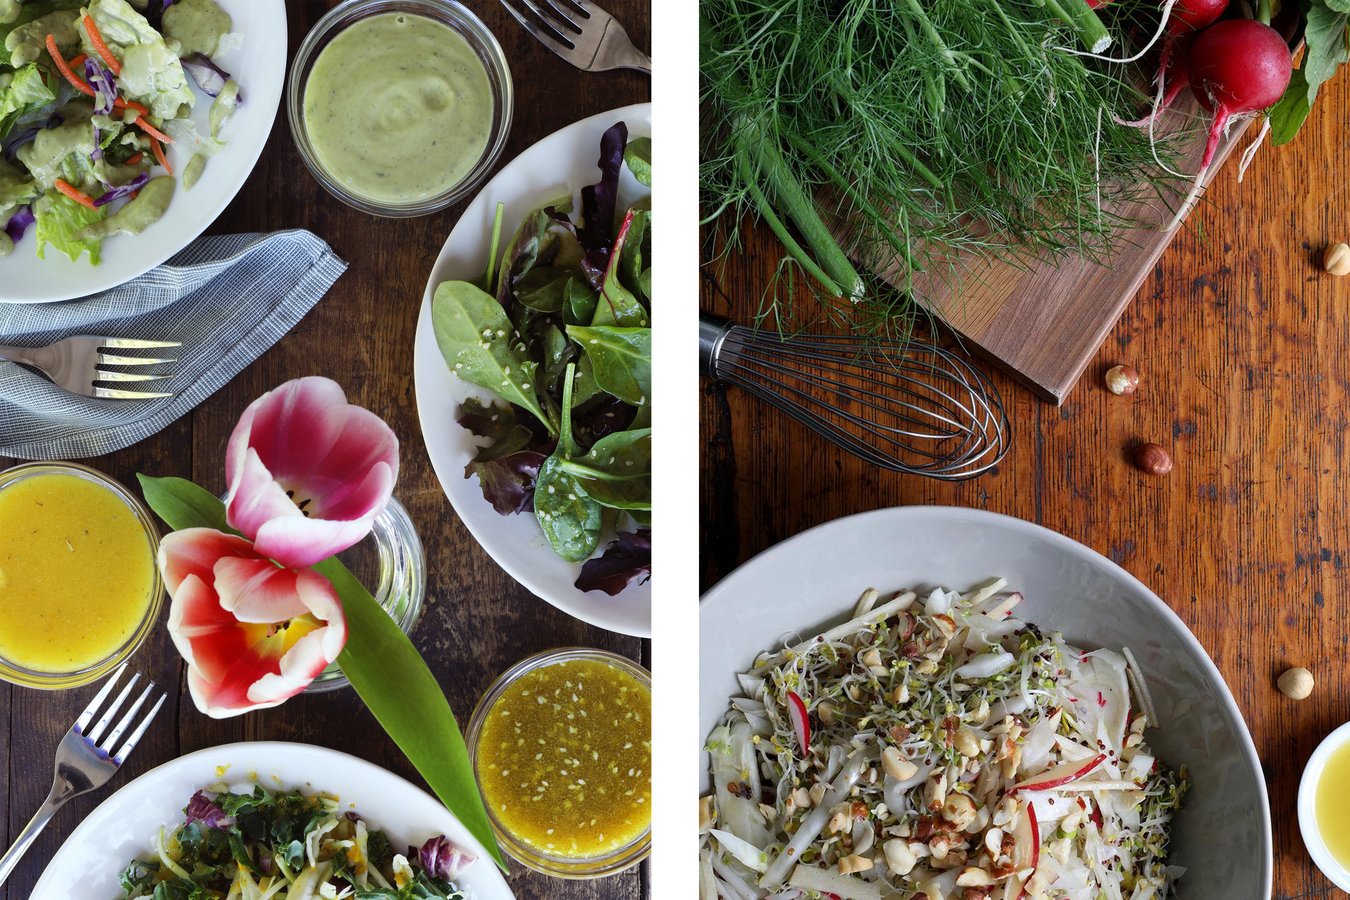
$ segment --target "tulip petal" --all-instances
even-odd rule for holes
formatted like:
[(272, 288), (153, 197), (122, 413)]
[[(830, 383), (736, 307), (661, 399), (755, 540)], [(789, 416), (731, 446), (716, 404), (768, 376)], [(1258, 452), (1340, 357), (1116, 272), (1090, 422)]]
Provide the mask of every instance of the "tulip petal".
[(208, 528), (193, 528), (172, 532), (161, 539), (158, 556), (159, 565), (168, 591), (172, 594), (189, 574), (195, 574), (204, 581), (210, 582), (213, 568), (217, 560), (226, 555), (254, 555), (248, 540)]
[(256, 548), (269, 557), (292, 567), (309, 567), (357, 544), (370, 532), (376, 513), (372, 512), (360, 519), (351, 521), (338, 521), (299, 517), (275, 518), (263, 524), (256, 537)]
[(221, 558), (214, 567), (214, 583), (221, 607), (239, 621), (249, 623), (280, 623), (310, 612), (296, 591), (296, 573), (263, 559), (235, 558)]
[(255, 538), (261, 526), (272, 519), (289, 517), (304, 518), (303, 514), (262, 461), (255, 449), (248, 447), (242, 450), (230, 477), (231, 488), (225, 499), (227, 518), (231, 526), (250, 538)]

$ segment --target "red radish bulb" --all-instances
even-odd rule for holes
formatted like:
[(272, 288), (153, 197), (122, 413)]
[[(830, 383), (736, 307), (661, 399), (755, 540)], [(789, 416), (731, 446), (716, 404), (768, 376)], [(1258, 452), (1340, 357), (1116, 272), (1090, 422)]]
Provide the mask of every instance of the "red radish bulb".
[(1222, 134), (1231, 116), (1260, 111), (1274, 105), (1285, 92), (1292, 75), (1292, 59), (1289, 47), (1281, 36), (1270, 26), (1249, 19), (1229, 19), (1213, 24), (1199, 35), (1189, 52), (1190, 85), (1198, 101), (1215, 115), (1201, 166), (1202, 172), (1208, 169)]
[(1172, 8), (1167, 27), (1171, 34), (1178, 35), (1204, 28), (1217, 21), (1227, 8), (1229, 0), (1177, 0)]
[(811, 731), (809, 717), (805, 703), (795, 692), (789, 691), (787, 695), (789, 716), (797, 737), (803, 757), (809, 752)]

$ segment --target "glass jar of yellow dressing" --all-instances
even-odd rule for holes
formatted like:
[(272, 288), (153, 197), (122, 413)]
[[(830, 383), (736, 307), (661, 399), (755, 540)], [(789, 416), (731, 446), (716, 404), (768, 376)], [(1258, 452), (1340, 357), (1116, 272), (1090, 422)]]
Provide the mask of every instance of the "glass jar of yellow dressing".
[(1350, 892), (1350, 723), (1346, 723), (1329, 734), (1314, 751), (1305, 767), (1300, 783), (1297, 801), (1299, 827), (1306, 847), (1319, 869), (1339, 888)]
[(593, 878), (618, 873), (644, 859), (650, 852), (651, 796), (651, 673), (625, 657), (593, 649), (571, 648), (544, 652), (521, 661), (497, 679), (479, 702), (471, 720), (468, 737), (469, 750), (495, 835), (505, 851), (526, 867), (560, 878)]
[(68, 688), (93, 682), (127, 659), (145, 639), (160, 613), (164, 589), (157, 567), (158, 531), (148, 511), (124, 486), (94, 470), (72, 463), (31, 463), (0, 472), (0, 678), (21, 685), (40, 688)]

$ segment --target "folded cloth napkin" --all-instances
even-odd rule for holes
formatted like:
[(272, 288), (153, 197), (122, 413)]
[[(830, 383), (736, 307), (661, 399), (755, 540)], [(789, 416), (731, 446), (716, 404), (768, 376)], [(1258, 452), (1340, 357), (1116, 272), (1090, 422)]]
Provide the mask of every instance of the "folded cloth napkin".
[(0, 455), (28, 459), (70, 459), (108, 454), (153, 435), (201, 403), (281, 338), (323, 297), (348, 265), (310, 231), (296, 230), (265, 234), (228, 235), (203, 237), (160, 267), (102, 294), (62, 303), (17, 305), (0, 303), (0, 345), (44, 346), (71, 335), (97, 335), (182, 342), (171, 354), (181, 360), (172, 365), (173, 378), (138, 386), (145, 390), (173, 392), (173, 398), (147, 401), (99, 400), (71, 394), (22, 366), (0, 360)]

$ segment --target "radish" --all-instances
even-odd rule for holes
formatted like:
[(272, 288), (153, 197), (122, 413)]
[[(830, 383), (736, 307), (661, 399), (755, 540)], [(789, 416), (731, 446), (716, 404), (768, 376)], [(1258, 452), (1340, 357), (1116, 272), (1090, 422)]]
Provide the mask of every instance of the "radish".
[(803, 756), (809, 753), (811, 728), (807, 708), (804, 702), (794, 691), (787, 692), (789, 718), (795, 731)]
[(1205, 28), (1218, 20), (1228, 7), (1228, 0), (1180, 0), (1173, 7), (1168, 24), (1168, 31), (1174, 35), (1180, 35)]
[(1215, 114), (1201, 165), (1201, 173), (1208, 169), (1223, 133), (1232, 116), (1261, 111), (1274, 105), (1285, 92), (1292, 75), (1292, 57), (1286, 41), (1270, 26), (1249, 19), (1230, 19), (1213, 24), (1199, 35), (1189, 53), (1190, 85), (1201, 105)]

